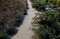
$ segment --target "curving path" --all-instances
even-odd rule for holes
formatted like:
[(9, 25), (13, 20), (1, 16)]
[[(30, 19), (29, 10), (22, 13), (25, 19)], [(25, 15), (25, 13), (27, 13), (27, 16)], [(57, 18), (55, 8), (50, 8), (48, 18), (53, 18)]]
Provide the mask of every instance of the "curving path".
[(35, 16), (35, 13), (39, 12), (37, 11), (33, 8), (32, 7), (31, 2), (28, 0), (28, 5), (29, 7), (28, 14), (25, 18), (22, 24), (19, 28), (19, 29), (18, 33), (14, 36), (13, 35), (12, 39), (33, 39), (31, 38), (33, 34), (33, 31), (29, 28), (32, 28), (31, 22), (33, 17)]

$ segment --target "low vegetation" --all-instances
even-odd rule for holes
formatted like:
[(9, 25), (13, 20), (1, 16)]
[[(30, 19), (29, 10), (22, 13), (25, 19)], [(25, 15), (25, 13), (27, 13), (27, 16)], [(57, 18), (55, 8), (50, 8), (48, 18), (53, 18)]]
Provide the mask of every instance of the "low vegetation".
[(60, 0), (31, 0), (32, 4), (32, 6), (38, 10), (39, 11), (41, 12), (34, 14), (37, 16), (34, 17), (32, 22), (33, 28), (32, 30), (35, 32), (35, 36), (34, 37), (33, 35), (34, 39), (60, 39), (60, 8), (58, 9), (56, 8), (60, 7)]
[[(26, 11), (26, 7), (25, 0), (21, 1), (23, 0), (0, 0), (0, 32), (2, 32), (0, 35), (0, 39), (8, 39), (8, 36), (11, 36), (18, 32), (18, 29), (16, 28), (18, 24), (16, 23), (20, 23), (18, 22), (23, 20), (18, 20), (21, 18), (16, 18), (21, 16), (22, 19), (22, 17), (21, 13), (22, 15), (25, 9)], [(16, 24), (16, 25), (15, 26), (15, 24)]]
[(60, 0), (30, 0), (32, 3), (32, 7), (38, 10), (39, 11), (44, 10), (44, 12), (46, 8), (55, 8), (60, 7)]
[[(60, 19), (60, 15), (59, 17), (60, 13), (57, 11), (50, 12), (52, 11), (48, 12), (50, 11), (44, 11), (46, 12), (42, 12), (42, 14), (38, 13), (36, 15), (33, 19), (34, 21), (32, 23), (34, 27), (33, 28), (33, 32), (34, 30), (37, 35), (38, 35), (39, 39), (59, 39), (60, 37), (60, 21), (59, 23)], [(37, 38), (36, 37), (36, 39), (37, 39)]]

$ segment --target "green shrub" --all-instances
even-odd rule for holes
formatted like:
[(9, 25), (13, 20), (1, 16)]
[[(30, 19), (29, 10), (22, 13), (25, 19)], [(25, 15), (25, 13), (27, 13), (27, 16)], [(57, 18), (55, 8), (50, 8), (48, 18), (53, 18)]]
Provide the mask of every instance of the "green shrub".
[(46, 11), (41, 13), (43, 14), (37, 13), (33, 20), (35, 20), (33, 24), (35, 26), (34, 24), (37, 24), (39, 27), (39, 29), (32, 29), (36, 32), (34, 33), (37, 33), (40, 38), (41, 39), (59, 39), (60, 37), (59, 38), (60, 34), (60, 26), (59, 17), (60, 19), (59, 15), (60, 13), (59, 12), (55, 10), (56, 11)]
[(60, 7), (60, 0), (58, 3), (58, 0), (30, 0), (32, 3), (32, 7), (36, 8), (38, 11), (44, 10), (46, 5), (48, 5), (48, 7), (51, 6), (49, 7), (53, 9), (59, 7)]

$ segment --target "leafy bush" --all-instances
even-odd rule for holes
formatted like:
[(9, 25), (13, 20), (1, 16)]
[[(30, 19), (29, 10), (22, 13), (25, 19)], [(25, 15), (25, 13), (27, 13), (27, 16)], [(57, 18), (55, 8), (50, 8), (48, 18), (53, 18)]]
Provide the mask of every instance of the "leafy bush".
[[(14, 34), (18, 32), (18, 30), (16, 29), (17, 26), (14, 26), (14, 23), (17, 22), (18, 25), (19, 21), (21, 21), (21, 20), (16, 18), (16, 16), (20, 16), (21, 15), (21, 12), (24, 12), (24, 10), (26, 9), (25, 2), (24, 2), (25, 0), (22, 1), (21, 0), (0, 0), (0, 32), (2, 32), (3, 33), (4, 32), (4, 34), (2, 34), (2, 35), (8, 34), (8, 35), (11, 35)], [(4, 39), (4, 38), (7, 39), (7, 38), (4, 37), (4, 36), (2, 36), (3, 38), (0, 39)], [(17, 20), (16, 19), (17, 19)], [(0, 34), (1, 35), (1, 34)], [(7, 36), (6, 36), (7, 37)]]
[(60, 13), (59, 12), (55, 10), (56, 11), (46, 11), (41, 13), (43, 14), (37, 13), (36, 16), (32, 19), (36, 21), (33, 22), (33, 25), (36, 26), (36, 25), (40, 27), (37, 29), (32, 28), (34, 29), (32, 30), (36, 31), (34, 32), (38, 34), (39, 38), (40, 39), (60, 39), (60, 24), (59, 20), (60, 16), (59, 17)]
[(32, 4), (32, 8), (33, 7), (40, 11), (42, 8), (44, 11), (44, 5), (47, 3), (43, 0), (31, 0)]
[(58, 0), (30, 0), (32, 3), (32, 7), (36, 8), (38, 11), (45, 10), (46, 7), (44, 6), (48, 5), (48, 8), (50, 5), (50, 8), (54, 8), (52, 9), (59, 7), (60, 7), (60, 1)]
[(12, 21), (15, 22), (16, 16), (20, 15), (20, 11), (24, 11), (25, 9), (25, 7), (24, 2), (23, 4), (21, 0), (0, 0), (0, 25), (2, 26), (6, 26), (6, 25), (10, 26), (12, 23), (13, 25)]

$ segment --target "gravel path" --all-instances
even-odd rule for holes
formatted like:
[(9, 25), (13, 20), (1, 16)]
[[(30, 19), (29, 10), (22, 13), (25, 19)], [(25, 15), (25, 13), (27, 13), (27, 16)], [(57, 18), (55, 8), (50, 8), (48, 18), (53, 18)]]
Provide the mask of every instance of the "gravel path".
[(31, 38), (33, 34), (33, 33), (32, 29), (31, 31), (32, 25), (31, 24), (32, 18), (36, 15), (34, 14), (38, 12), (33, 8), (32, 7), (31, 2), (28, 0), (28, 7), (29, 5), (28, 16), (27, 14), (22, 24), (19, 28), (19, 29), (18, 33), (14, 36), (13, 35), (12, 39), (33, 39)]

